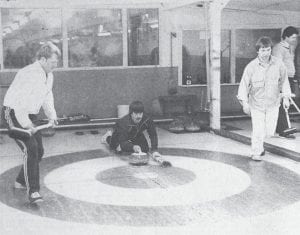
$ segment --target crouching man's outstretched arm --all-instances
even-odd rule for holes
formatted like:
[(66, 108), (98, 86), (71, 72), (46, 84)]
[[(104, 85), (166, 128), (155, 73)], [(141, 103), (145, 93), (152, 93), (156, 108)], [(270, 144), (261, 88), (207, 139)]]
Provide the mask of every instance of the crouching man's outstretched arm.
[(156, 129), (154, 122), (150, 119), (147, 120), (147, 124), (148, 128), (147, 129), (149, 136), (151, 144), (151, 151), (149, 152), (150, 156), (153, 160), (157, 162), (163, 167), (171, 167), (172, 165), (169, 161), (165, 161), (160, 154), (157, 149), (158, 149), (158, 141)]
[(168, 161), (164, 160), (161, 155), (158, 151), (153, 151), (155, 152), (150, 153), (150, 157), (155, 161), (159, 163), (162, 167), (170, 167), (173, 165)]

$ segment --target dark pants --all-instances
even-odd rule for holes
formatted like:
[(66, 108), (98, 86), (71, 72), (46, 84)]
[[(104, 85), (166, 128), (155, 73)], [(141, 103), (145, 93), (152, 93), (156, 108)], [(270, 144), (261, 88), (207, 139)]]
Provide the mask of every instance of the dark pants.
[[(283, 131), (289, 128), (285, 110), (283, 106), (283, 102), (281, 100), (281, 106), (280, 104), (278, 119), (277, 123), (276, 132), (280, 134), (283, 134)], [(294, 86), (296, 85), (294, 81), (294, 78), (289, 77), (289, 82), (291, 89), (292, 93), (294, 93)]]
[[(40, 190), (39, 177), (39, 163), (41, 160), (44, 153), (44, 150), (42, 141), (42, 137), (39, 131), (38, 131), (27, 140), (20, 140), (14, 139), (23, 152), (24, 157), (23, 161), (23, 165), (16, 179), (17, 182), (27, 187), (27, 192), (30, 194)], [(9, 122), (16, 127), (22, 128), (15, 117), (14, 110), (4, 107), (3, 109), (5, 121), (9, 129)], [(37, 122), (37, 115), (30, 114), (29, 117), (32, 122)]]
[[(135, 140), (132, 141), (132, 144), (135, 145), (139, 145), (141, 148), (142, 152), (146, 152), (145, 153), (149, 152), (149, 147), (148, 142), (144, 135), (145, 134), (141, 134), (137, 136)], [(115, 130), (112, 135), (113, 136), (108, 136), (106, 140), (112, 150), (116, 150), (119, 145), (120, 145), (117, 132)], [(123, 151), (122, 148), (121, 151)]]

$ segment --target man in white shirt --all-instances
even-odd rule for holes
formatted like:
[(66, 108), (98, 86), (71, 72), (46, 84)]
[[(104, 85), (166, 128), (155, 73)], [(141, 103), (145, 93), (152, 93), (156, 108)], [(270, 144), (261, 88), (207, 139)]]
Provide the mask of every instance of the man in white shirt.
[(52, 70), (57, 67), (58, 59), (61, 54), (59, 49), (52, 42), (46, 42), (37, 53), (37, 61), (19, 70), (9, 88), (4, 98), (3, 108), (5, 120), (8, 124), (8, 128), (11, 129), (15, 127), (27, 130), (30, 132), (30, 137), (25, 139), (15, 139), (17, 143), (24, 153), (24, 164), (16, 179), (15, 188), (26, 188), (30, 203), (42, 201), (42, 197), (39, 193), (40, 188), (39, 179), (39, 163), (44, 153), (41, 134), (36, 128), (34, 122), (37, 121), (37, 115), (42, 107), (52, 126), (57, 125), (57, 116), (54, 106), (54, 102), (52, 90), (53, 82), (53, 77)]

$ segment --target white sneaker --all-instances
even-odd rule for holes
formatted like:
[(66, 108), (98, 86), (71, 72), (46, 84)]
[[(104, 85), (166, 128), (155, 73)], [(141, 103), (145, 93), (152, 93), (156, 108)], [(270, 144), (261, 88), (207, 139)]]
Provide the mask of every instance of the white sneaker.
[(109, 130), (102, 136), (101, 140), (101, 144), (102, 142), (104, 144), (108, 142), (106, 141), (107, 139), (107, 137), (112, 136), (112, 132), (113, 131)]
[(42, 196), (38, 193), (40, 192), (34, 192), (29, 195), (29, 199), (30, 203), (33, 203), (42, 202), (43, 200)]
[(14, 186), (14, 188), (19, 189), (26, 189), (26, 186), (21, 184), (21, 183), (15, 181)]
[(116, 149), (116, 151), (120, 153), (122, 151), (120, 145), (118, 145)]
[(251, 156), (252, 160), (257, 161), (262, 161), (261, 155), (253, 155)]

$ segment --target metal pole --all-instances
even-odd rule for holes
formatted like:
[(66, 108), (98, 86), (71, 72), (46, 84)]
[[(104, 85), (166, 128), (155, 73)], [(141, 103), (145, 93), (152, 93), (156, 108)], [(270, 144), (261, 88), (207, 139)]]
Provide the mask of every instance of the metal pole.
[(205, 13), (205, 19), (206, 23), (205, 34), (206, 52), (206, 80), (207, 82), (206, 97), (205, 110), (208, 104), (208, 108), (209, 107), (211, 99), (210, 94), (210, 42), (209, 37), (210, 39), (209, 26), (209, 22), (208, 3), (206, 2), (204, 3)]
[(210, 38), (210, 61), (211, 59), (210, 68), (210, 124), (211, 129), (221, 129), (220, 114), (220, 74), (220, 57), (221, 51), (220, 53), (221, 45), (221, 15), (222, 7), (218, 4), (213, 2), (209, 6), (209, 13), (210, 33), (211, 37)]

